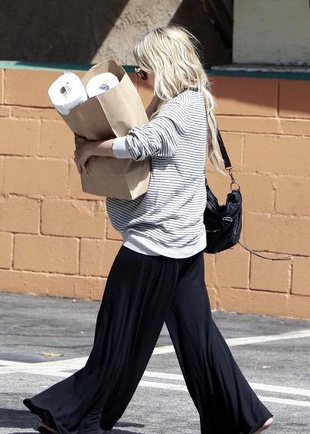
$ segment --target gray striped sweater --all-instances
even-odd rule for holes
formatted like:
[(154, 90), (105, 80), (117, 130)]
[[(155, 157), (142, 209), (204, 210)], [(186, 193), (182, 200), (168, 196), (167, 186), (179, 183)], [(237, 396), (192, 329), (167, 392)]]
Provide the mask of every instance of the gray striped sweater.
[(164, 105), (156, 116), (145, 126), (132, 128), (126, 137), (115, 140), (113, 148), (114, 153), (117, 158), (132, 158), (138, 161), (151, 156), (151, 178), (147, 193), (132, 201), (107, 198), (107, 211), (113, 226), (122, 234), (125, 246), (140, 253), (150, 255), (161, 255), (172, 258), (185, 258), (193, 255), (203, 250), (206, 244), (206, 236), (203, 221), (203, 214), (206, 203), (205, 174), (206, 148), (208, 129), (203, 95), (197, 91), (187, 90)]

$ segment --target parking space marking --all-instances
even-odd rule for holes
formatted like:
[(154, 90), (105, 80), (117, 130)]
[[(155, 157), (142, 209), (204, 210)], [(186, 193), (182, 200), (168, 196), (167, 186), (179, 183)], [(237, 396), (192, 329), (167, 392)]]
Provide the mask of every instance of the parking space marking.
[[(250, 383), (252, 388), (256, 390), (261, 390), (271, 392), (286, 394), (297, 395), (301, 395), (306, 397), (310, 397), (310, 390), (306, 389), (296, 388), (292, 387), (278, 386), (264, 384), (258, 383)], [(164, 373), (151, 371), (146, 370), (143, 376), (144, 377), (162, 379), (167, 379), (171, 380), (184, 381), (183, 374)]]
[(259, 343), (263, 343), (275, 341), (306, 338), (310, 337), (310, 329), (306, 329), (302, 330), (294, 331), (284, 333), (271, 335), (255, 336), (250, 337), (232, 338), (225, 340), (230, 347), (242, 345), (246, 345)]
[(281, 386), (268, 385), (257, 383), (250, 383), (253, 389), (258, 390), (262, 390), (272, 392), (280, 393), (284, 394), (301, 395), (306, 397), (310, 397), (310, 390), (298, 388)]
[(310, 407), (310, 402), (306, 401), (302, 401), (290, 399), (273, 397), (269, 397), (258, 395), (259, 399), (263, 402), (268, 402), (280, 404), (297, 406), (304, 407)]
[[(87, 361), (87, 357), (79, 357), (70, 359), (61, 359), (31, 363), (32, 362), (20, 362), (4, 360), (0, 360), (0, 375), (20, 373), (24, 373), (65, 378), (83, 367)], [(306, 398), (310, 398), (310, 390), (292, 387), (278, 386), (268, 384), (254, 383), (250, 383), (251, 387), (256, 391), (267, 392), (273, 396), (259, 396), (262, 401), (286, 405), (290, 405), (302, 407), (310, 407), (310, 401)], [(157, 372), (146, 370), (139, 384), (139, 387), (144, 387), (187, 392), (187, 388), (182, 374)], [(300, 339), (310, 337), (310, 329), (304, 329), (285, 333), (269, 335), (234, 338), (225, 339), (229, 347), (245, 345), (259, 344), (268, 342), (292, 339)], [(176, 352), (171, 344), (166, 346), (156, 347), (153, 352), (153, 356), (158, 356)], [(293, 398), (298, 396), (304, 398), (304, 400)]]
[(24, 373), (33, 373), (38, 375), (57, 376), (66, 377), (71, 373), (66, 371), (77, 370), (82, 368), (85, 364), (87, 360), (87, 357), (81, 357), (75, 358), (62, 360), (43, 362), (28, 363), (26, 362), (16, 362), (12, 361), (0, 360), (0, 375), (5, 374), (10, 374), (19, 372)]
[[(78, 369), (82, 368), (85, 364), (87, 357), (81, 357), (72, 359), (52, 361), (50, 362), (27, 363), (4, 361), (0, 361), (1, 368), (0, 373), (5, 374), (27, 373), (29, 374), (59, 377), (63, 378), (67, 377)], [(146, 370), (138, 386), (166, 390), (171, 390), (183, 392), (187, 392), (187, 388), (182, 374), (157, 372)], [(310, 397), (310, 390), (298, 388), (256, 383), (250, 383), (251, 387), (256, 391), (270, 392), (273, 394), (281, 394), (285, 396), (295, 396)], [(264, 402), (270, 402), (285, 405), (290, 405), (302, 407), (310, 407), (310, 401), (306, 400), (294, 399), (286, 397), (270, 396), (258, 396)], [(148, 379), (154, 379), (150, 382)], [(168, 382), (161, 380), (168, 380)]]
[[(142, 379), (139, 384), (140, 387), (144, 387), (168, 390), (174, 390), (183, 392), (187, 392), (187, 388), (184, 382), (183, 376), (180, 374), (172, 374), (149, 371), (145, 371), (143, 378), (152, 378), (160, 380), (163, 379), (177, 380), (183, 384), (175, 384), (158, 381), (159, 382), (149, 381)], [(254, 390), (259, 390), (267, 392), (279, 393), (285, 395), (299, 395), (305, 397), (310, 397), (310, 390), (290, 387), (268, 385), (257, 383), (249, 383)], [(289, 398), (283, 398), (275, 396), (258, 396), (264, 402), (269, 402), (302, 407), (310, 407), (310, 401), (304, 400), (305, 401)]]
[[(225, 339), (229, 347), (256, 344), (265, 343), (275, 341), (279, 341), (292, 339), (296, 339), (309, 338), (310, 336), (310, 329), (306, 329), (302, 330), (294, 331), (279, 334), (269, 335), (255, 336), (235, 338), (231, 338)], [(166, 354), (173, 353), (174, 349), (173, 345), (166, 345), (168, 346), (157, 347), (154, 351), (153, 355), (162, 354)]]
[[(50, 375), (61, 374), (62, 371), (76, 369), (80, 369), (86, 363), (87, 357), (81, 357), (77, 358), (61, 360), (37, 362), (33, 363), (8, 361), (6, 360), (0, 360), (0, 374), (7, 374), (16, 372), (41, 373), (44, 375)], [(253, 344), (292, 339), (300, 339), (310, 337), (310, 329), (304, 329), (280, 334), (257, 336), (234, 338), (228, 338), (226, 341), (229, 347)], [(153, 352), (153, 356), (167, 354), (175, 352), (173, 345), (167, 345), (165, 346), (156, 347)]]
[(182, 391), (182, 392), (187, 391), (187, 387), (184, 385), (175, 384), (160, 382), (156, 382), (141, 380), (139, 384), (140, 387), (145, 387), (161, 389), (167, 390), (171, 390)]
[(160, 346), (155, 348), (153, 352), (153, 355), (157, 355), (166, 354), (174, 353), (175, 351), (173, 345), (168, 345), (164, 346)]
[[(262, 396), (258, 395), (259, 399), (264, 402), (269, 402), (282, 404), (287, 405), (291, 405), (305, 407), (310, 407), (310, 402), (306, 401), (296, 400), (292, 399), (269, 396)], [(159, 389), (170, 390), (183, 391), (181, 392), (187, 391), (186, 385), (179, 385), (167, 383), (161, 383), (163, 382), (158, 383), (154, 382), (141, 380), (139, 384), (140, 387), (146, 387)]]

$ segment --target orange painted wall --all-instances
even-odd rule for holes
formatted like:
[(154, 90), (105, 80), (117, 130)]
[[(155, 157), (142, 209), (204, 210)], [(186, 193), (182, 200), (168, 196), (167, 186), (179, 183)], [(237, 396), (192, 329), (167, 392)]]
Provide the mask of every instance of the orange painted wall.
[[(212, 78), (214, 93), (217, 99), (217, 111), (219, 124), (235, 169), (235, 176), (241, 186), (244, 200), (244, 228), (241, 241), (250, 248), (263, 252), (269, 252), (276, 256), (291, 255), (290, 261), (267, 261), (257, 258), (239, 246), (218, 255), (206, 255), (206, 279), (213, 307), (241, 312), (289, 317), (310, 318), (310, 158), (310, 100), (305, 96), (310, 94), (310, 81), (216, 76)], [(46, 90), (61, 72), (48, 70), (2, 69), (0, 73), (0, 186), (0, 291), (5, 291), (100, 300), (111, 264), (121, 244), (119, 235), (111, 226), (106, 214), (105, 200), (82, 192), (79, 179), (72, 157), (74, 146), (72, 133), (50, 105)], [(229, 179), (208, 169), (208, 178), (213, 189), (223, 201), (229, 185)], [(139, 87), (145, 105), (152, 95), (149, 89)]]

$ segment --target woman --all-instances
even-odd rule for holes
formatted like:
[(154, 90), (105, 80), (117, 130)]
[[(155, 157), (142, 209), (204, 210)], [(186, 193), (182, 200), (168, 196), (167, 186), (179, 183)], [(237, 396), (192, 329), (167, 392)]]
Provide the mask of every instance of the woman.
[(141, 160), (151, 156), (151, 181), (146, 194), (132, 201), (107, 198), (108, 214), (114, 226), (123, 236), (123, 244), (111, 269), (97, 320), (93, 348), (85, 367), (73, 375), (32, 398), (24, 401), (25, 405), (42, 419), (41, 432), (67, 434), (99, 434), (102, 429), (111, 430), (126, 409), (148, 363), (164, 322), (166, 322), (190, 394), (199, 413), (202, 434), (251, 434), (265, 429), (272, 423), (272, 415), (258, 399), (239, 370), (223, 338), (213, 322), (204, 280), (204, 265), (203, 252), (206, 242), (203, 214), (206, 203), (205, 180), (206, 149), (211, 162), (219, 171), (222, 163), (216, 136), (216, 123), (208, 79), (197, 54), (194, 37), (184, 29), (174, 25), (150, 31), (135, 48), (134, 53), (139, 68), (137, 73), (153, 82), (154, 97), (148, 109), (149, 123), (142, 127), (133, 128), (126, 137), (100, 142), (90, 142), (80, 137), (76, 137), (75, 161), (80, 172), (88, 169), (88, 160), (92, 155)]

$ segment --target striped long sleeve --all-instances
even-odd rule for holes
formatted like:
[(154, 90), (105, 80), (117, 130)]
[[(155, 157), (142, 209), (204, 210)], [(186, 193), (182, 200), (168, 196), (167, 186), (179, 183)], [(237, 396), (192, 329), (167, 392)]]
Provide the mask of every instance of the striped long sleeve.
[(164, 105), (156, 117), (143, 127), (134, 127), (125, 138), (127, 151), (133, 159), (138, 160), (151, 157), (151, 178), (147, 193), (137, 199), (130, 201), (108, 198), (107, 203), (108, 214), (113, 225), (123, 236), (125, 246), (141, 253), (153, 255), (162, 255), (174, 258), (181, 258), (191, 256), (204, 248), (206, 243), (205, 229), (203, 223), (203, 212), (206, 204), (205, 173), (206, 146), (208, 131), (203, 94), (193, 91), (186, 91)]

